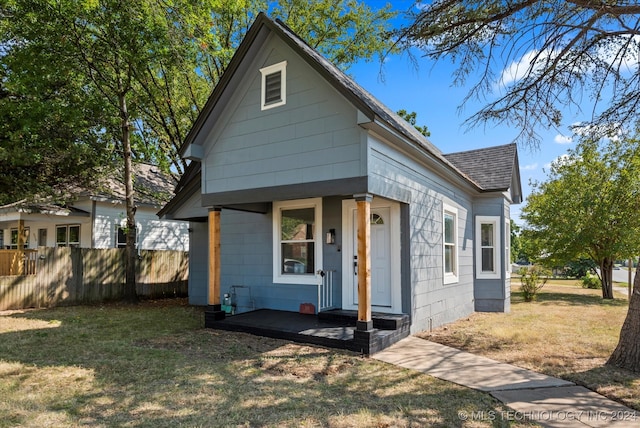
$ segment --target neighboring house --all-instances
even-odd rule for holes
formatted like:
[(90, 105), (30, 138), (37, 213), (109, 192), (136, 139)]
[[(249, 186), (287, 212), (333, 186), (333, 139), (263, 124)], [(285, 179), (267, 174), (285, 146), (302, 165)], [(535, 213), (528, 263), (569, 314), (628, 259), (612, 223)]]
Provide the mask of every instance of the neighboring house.
[(445, 155), (412, 127), (320, 55), (283, 24), (259, 14), (189, 134), (180, 154), (193, 161), (176, 189), (176, 197), (158, 213), (163, 218), (191, 221), (189, 296), (191, 304), (210, 305), (213, 321), (219, 317), (221, 297), (235, 286), (249, 288), (253, 307), (297, 312), (303, 302), (313, 302), (318, 311), (334, 308), (358, 311), (357, 331), (366, 336), (372, 329), (372, 313), (409, 314), (411, 334), (432, 328), (479, 311), (508, 311), (510, 299), (509, 222), (511, 205), (522, 201), (516, 145), (509, 145)]
[[(124, 185), (121, 179), (107, 178), (96, 184), (95, 189), (76, 189), (69, 192), (68, 200), (65, 204), (20, 201), (0, 207), (0, 248), (17, 249), (21, 230), (26, 248), (71, 246), (85, 248), (111, 248), (124, 247), (126, 238), (123, 228), (126, 224), (126, 213), (124, 201)], [(179, 221), (159, 220), (156, 214), (162, 205), (172, 197), (175, 181), (169, 176), (159, 171), (156, 167), (145, 164), (134, 164), (137, 235), (137, 248), (141, 250), (171, 250), (188, 251), (189, 244), (188, 223)]]

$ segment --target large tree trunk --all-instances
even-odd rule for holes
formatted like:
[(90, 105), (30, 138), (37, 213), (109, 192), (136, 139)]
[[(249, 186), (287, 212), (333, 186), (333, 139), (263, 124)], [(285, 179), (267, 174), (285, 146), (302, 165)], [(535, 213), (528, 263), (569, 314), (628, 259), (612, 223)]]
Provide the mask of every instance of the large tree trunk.
[(607, 258), (600, 261), (600, 271), (602, 286), (602, 295), (603, 299), (613, 299), (613, 274), (614, 260)]
[(125, 255), (126, 259), (125, 266), (125, 276), (124, 301), (137, 302), (138, 298), (136, 290), (136, 270), (137, 254), (135, 245), (136, 243), (136, 227), (135, 214), (136, 210), (134, 198), (134, 192), (132, 170), (132, 152), (130, 140), (130, 123), (126, 100), (125, 93), (121, 93), (119, 97), (121, 121), (123, 155), (124, 165), (125, 201), (126, 211), (126, 240)]
[(634, 279), (633, 290), (629, 304), (628, 312), (621, 331), (618, 344), (614, 351), (607, 362), (608, 364), (640, 373), (640, 258)]

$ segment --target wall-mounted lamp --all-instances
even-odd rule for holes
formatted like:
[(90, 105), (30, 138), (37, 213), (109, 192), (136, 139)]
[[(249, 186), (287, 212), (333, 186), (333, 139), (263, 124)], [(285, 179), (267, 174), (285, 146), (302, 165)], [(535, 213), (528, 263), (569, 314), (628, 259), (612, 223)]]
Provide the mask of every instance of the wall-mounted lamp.
[(335, 241), (336, 233), (335, 229), (329, 229), (329, 232), (326, 233), (326, 244), (335, 244)]

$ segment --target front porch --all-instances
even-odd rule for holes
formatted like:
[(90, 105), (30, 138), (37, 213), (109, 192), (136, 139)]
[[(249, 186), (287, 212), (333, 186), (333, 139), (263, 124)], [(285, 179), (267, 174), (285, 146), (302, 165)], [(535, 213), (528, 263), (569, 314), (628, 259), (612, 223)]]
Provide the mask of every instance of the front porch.
[(409, 316), (404, 314), (394, 314), (372, 313), (373, 329), (368, 331), (357, 331), (356, 324), (358, 315), (357, 311), (335, 310), (321, 312), (317, 315), (266, 309), (262, 309), (231, 316), (227, 316), (223, 319), (216, 319), (216, 312), (207, 310), (205, 314), (205, 327), (229, 331), (238, 331), (252, 334), (339, 349), (344, 349), (368, 355), (378, 352), (390, 346), (408, 335), (410, 326)]

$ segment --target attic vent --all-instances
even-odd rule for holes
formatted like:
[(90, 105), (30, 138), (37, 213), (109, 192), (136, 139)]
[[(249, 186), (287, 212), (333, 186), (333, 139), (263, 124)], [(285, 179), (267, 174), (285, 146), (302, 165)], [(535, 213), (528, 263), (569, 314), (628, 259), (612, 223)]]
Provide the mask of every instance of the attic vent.
[(261, 109), (264, 110), (286, 104), (286, 69), (287, 61), (282, 62), (260, 69), (262, 77), (261, 104)]
[(265, 76), (265, 105), (268, 105), (277, 102), (281, 101), (281, 72), (279, 71)]

